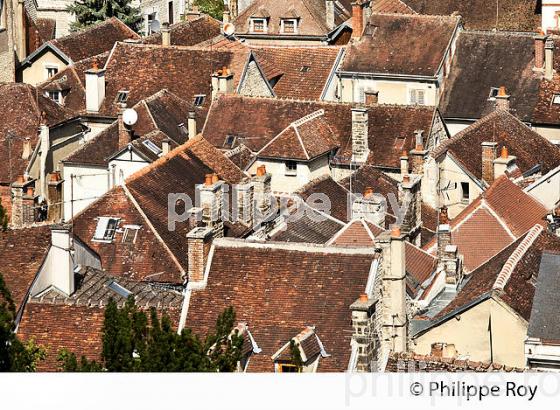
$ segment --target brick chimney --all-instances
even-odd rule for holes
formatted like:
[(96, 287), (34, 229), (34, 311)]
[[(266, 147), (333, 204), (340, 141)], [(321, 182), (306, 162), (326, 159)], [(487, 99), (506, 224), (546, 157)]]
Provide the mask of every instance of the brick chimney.
[(171, 32), (170, 27), (168, 22), (164, 22), (162, 25), (161, 30), (162, 47), (167, 47), (171, 46)]
[(368, 139), (369, 129), (369, 120), (368, 109), (361, 107), (352, 108), (352, 152), (353, 162), (360, 163), (365, 163), (369, 155), (369, 143)]
[(86, 93), (86, 111), (90, 113), (98, 113), (105, 98), (105, 69), (98, 68), (98, 62), (94, 61), (92, 68), (87, 70), (85, 73)]
[(386, 199), (381, 195), (374, 194), (373, 189), (367, 186), (364, 191), (363, 195), (357, 197), (352, 205), (352, 219), (363, 219), (380, 226), (385, 226), (386, 211), (387, 207)]
[(48, 190), (47, 194), (48, 202), (48, 213), (47, 218), (49, 222), (58, 222), (62, 221), (62, 203), (63, 199), (62, 195), (63, 181), (61, 175), (59, 171), (56, 171), (48, 175)]
[(335, 0), (325, 0), (326, 18), (326, 23), (328, 28), (330, 29), (334, 29), (335, 27)]
[(220, 238), (224, 236), (223, 210), (224, 202), (224, 182), (219, 180), (218, 176), (215, 174), (207, 174), (205, 178), (204, 184), (198, 185), (197, 187), (200, 198), (200, 208), (202, 208), (202, 215), (203, 223), (207, 228), (211, 228), (213, 231), (213, 237)]
[(515, 156), (510, 155), (506, 146), (503, 146), (501, 152), (500, 156), (493, 161), (494, 171), (494, 178), (496, 179), (505, 174), (507, 170), (512, 168), (515, 164), (516, 160)]
[(545, 49), (545, 44), (547, 37), (541, 29), (539, 29), (539, 33), (534, 37), (535, 56), (534, 65), (534, 69), (537, 71), (544, 71)]
[(197, 127), (196, 112), (194, 111), (189, 111), (188, 116), (187, 126), (188, 130), (188, 139), (192, 139), (196, 137), (198, 130), (197, 132)]
[(120, 104), (118, 115), (118, 138), (119, 146), (118, 144), (119, 149), (120, 149), (128, 145), (132, 140), (132, 131), (130, 127), (124, 123), (123, 118), (123, 114), (126, 108), (126, 104)]
[(424, 147), (424, 143), (423, 130), (415, 130), (415, 149), (410, 151), (410, 155), (412, 160), (412, 174), (423, 175), (424, 173), (424, 169), (425, 161), (428, 151)]
[(501, 86), (499, 89), (498, 94), (497, 94), (495, 103), (496, 109), (501, 110), (509, 111), (510, 105), (510, 97), (507, 93), (505, 86)]
[(213, 229), (204, 227), (196, 227), (187, 234), (188, 258), (188, 265), (187, 274), (189, 282), (200, 282), (204, 280), (204, 275), (207, 258), (213, 238)]
[(554, 68), (554, 41), (552, 38), (548, 38), (545, 43), (545, 79), (549, 80), (553, 80)]
[(361, 0), (355, 0), (352, 4), (352, 38), (361, 38), (364, 28), (364, 2)]
[(489, 185), (491, 185), (495, 179), (494, 174), (494, 161), (497, 156), (497, 142), (484, 142), (481, 144), (482, 148), (482, 180), (486, 182)]
[(259, 222), (270, 213), (273, 199), (271, 187), (271, 181), (272, 175), (266, 171), (265, 165), (262, 165), (257, 168), (256, 176), (252, 178), (254, 189), (254, 204), (255, 208), (253, 212), (256, 218), (255, 222)]
[(230, 94), (234, 92), (233, 74), (227, 67), (223, 67), (212, 75), (212, 98), (214, 99), (220, 94)]
[(73, 294), (75, 290), (75, 278), (74, 269), (75, 267), (73, 255), (73, 241), (70, 232), (70, 227), (66, 225), (58, 225), (51, 228), (51, 246), (49, 254), (50, 266), (49, 273), (51, 285), (69, 296)]
[(365, 96), (365, 102), (366, 106), (369, 106), (378, 104), (378, 100), (379, 92), (375, 90), (367, 90), (364, 92)]

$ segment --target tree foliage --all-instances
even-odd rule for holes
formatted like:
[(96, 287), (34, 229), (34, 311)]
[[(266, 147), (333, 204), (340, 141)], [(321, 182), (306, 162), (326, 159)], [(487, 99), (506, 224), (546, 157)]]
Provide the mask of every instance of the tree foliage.
[(147, 313), (137, 308), (131, 295), (122, 308), (118, 308), (116, 303), (111, 299), (105, 311), (102, 339), (102, 362), (98, 364), (82, 356), (79, 361), (75, 354), (66, 350), (59, 352), (59, 359), (63, 371), (77, 372), (81, 371), (88, 372), (103, 370), (113, 372), (211, 372), (215, 371), (228, 372), (235, 371), (241, 355), (242, 338), (232, 331), (235, 321), (235, 311), (230, 307), (217, 320), (216, 331), (207, 337), (204, 344), (190, 329), (184, 329), (179, 335), (173, 328), (170, 318), (165, 314), (160, 316), (154, 308)]
[(133, 7), (130, 0), (76, 0), (73, 4), (69, 5), (67, 10), (76, 16), (76, 21), (71, 24), (71, 30), (79, 30), (104, 21), (112, 17), (117, 17), (133, 30), (137, 32), (141, 29), (142, 18), (139, 8)]
[(31, 372), (36, 370), (36, 364), (45, 357), (45, 352), (43, 348), (36, 345), (32, 339), (26, 343), (22, 343), (14, 333), (16, 313), (15, 305), (7, 287), (1, 274), (0, 275), (0, 371), (25, 372)]
[(224, 8), (224, 4), (223, 0), (195, 0), (194, 5), (198, 7), (201, 12), (209, 15), (215, 18), (222, 21)]

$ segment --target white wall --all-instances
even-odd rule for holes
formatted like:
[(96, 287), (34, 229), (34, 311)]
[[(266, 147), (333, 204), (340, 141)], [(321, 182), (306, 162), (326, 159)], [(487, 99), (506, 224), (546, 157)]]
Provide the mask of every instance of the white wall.
[(554, 209), (557, 202), (560, 201), (560, 166), (559, 166), (524, 189), (524, 191), (543, 204), (547, 209), (552, 210)]
[(560, 11), (560, 3), (556, 0), (542, 0), (542, 8), (541, 27), (546, 31), (550, 28), (558, 28), (558, 23), (555, 15), (557, 11)]
[[(448, 206), (448, 213), (450, 218), (454, 218), (456, 216), (470, 203), (482, 193), (482, 189), (447, 153), (444, 158), (440, 163), (440, 181), (439, 183), (440, 189), (447, 187), (448, 183), (455, 184), (457, 188), (445, 191), (445, 195), (439, 196), (442, 204)], [(464, 202), (462, 200), (462, 192), (461, 183), (469, 183), (469, 200)]]
[[(110, 176), (107, 170), (101, 167), (87, 166), (78, 166), (64, 165), (62, 170), (64, 182), (63, 187), (64, 213), (63, 218), (66, 222), (73, 216), (85, 209), (85, 208), (105, 194), (110, 188)], [(72, 181), (71, 175), (76, 176)]]
[(468, 127), (474, 123), (474, 121), (465, 121), (449, 120), (445, 120), (445, 123), (451, 137), (457, 134)]
[(109, 162), (109, 169), (112, 175), (112, 186), (118, 185), (122, 185), (126, 179), (149, 164), (149, 163), (132, 151), (127, 151)]
[(56, 28), (55, 37), (60, 37), (68, 35), (70, 32), (70, 25), (75, 19), (74, 15), (66, 11), (66, 9), (70, 4), (74, 3), (74, 0), (37, 0), (37, 16), (40, 18), (56, 19)]

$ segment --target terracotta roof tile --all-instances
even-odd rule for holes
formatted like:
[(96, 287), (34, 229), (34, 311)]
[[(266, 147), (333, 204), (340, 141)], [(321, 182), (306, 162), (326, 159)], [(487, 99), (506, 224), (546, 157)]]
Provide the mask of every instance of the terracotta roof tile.
[(416, 14), (416, 12), (405, 3), (400, 0), (378, 0), (374, 1), (372, 6), (370, 6), (372, 11), (375, 13), (388, 13), (411, 14)]
[[(221, 22), (207, 15), (201, 15), (200, 17), (193, 20), (187, 20), (174, 24), (170, 26), (171, 45), (184, 46), (194, 46), (220, 35), (221, 35)], [(150, 44), (161, 45), (162, 41), (161, 37), (161, 33), (155, 33), (141, 40), (144, 44)]]
[(386, 366), (385, 371), (394, 373), (401, 372), (409, 373), (422, 372), (512, 372), (524, 372), (524, 369), (518, 368), (512, 368), (495, 363), (488, 363), (476, 362), (468, 360), (462, 360), (455, 358), (444, 358), (427, 355), (420, 355), (412, 353), (392, 353), (390, 356)]
[(46, 18), (36, 18), (35, 24), (39, 33), (40, 38), (45, 42), (51, 40), (55, 38), (56, 23), (56, 19)]

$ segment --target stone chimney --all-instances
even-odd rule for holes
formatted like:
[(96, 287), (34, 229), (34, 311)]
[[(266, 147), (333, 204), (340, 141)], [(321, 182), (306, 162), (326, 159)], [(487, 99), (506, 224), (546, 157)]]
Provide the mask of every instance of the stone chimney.
[(51, 146), (49, 126), (43, 122), (39, 127), (40, 141), (39, 171), (40, 185), (40, 193), (45, 199), (47, 196), (47, 162), (50, 149)]
[(30, 138), (28, 137), (27, 136), (23, 142), (22, 159), (24, 160), (28, 160), (31, 156), (33, 151), (31, 145)]
[(24, 176), (19, 176), (16, 182), (11, 183), (12, 200), (11, 209), (11, 226), (14, 228), (20, 228), (32, 224), (35, 220), (35, 195), (33, 187), (30, 182), (25, 180)]
[(402, 232), (407, 234), (412, 242), (418, 245), (421, 243), (422, 213), (421, 176), (405, 174), (403, 178), (402, 182), (399, 186), (399, 201), (401, 205), (405, 203), (405, 201), (410, 201), (403, 220), (401, 228)]
[(540, 29), (538, 34), (534, 38), (534, 46), (535, 48), (534, 55), (535, 53), (534, 68), (537, 71), (544, 71), (545, 49), (545, 44), (547, 37), (541, 29)]
[(86, 93), (86, 110), (90, 113), (98, 113), (105, 98), (105, 69), (98, 68), (98, 62), (94, 61), (92, 68), (87, 70), (85, 73)]
[(424, 173), (424, 167), (426, 158), (428, 151), (424, 147), (424, 143), (423, 130), (415, 130), (415, 149), (410, 151), (410, 155), (412, 160), (412, 174), (423, 175)]
[(220, 238), (224, 236), (223, 210), (224, 202), (224, 194), (223, 190), (224, 186), (224, 182), (219, 180), (218, 176), (215, 174), (207, 174), (205, 178), (204, 184), (197, 186), (200, 197), (200, 208), (202, 208), (202, 214), (203, 224), (208, 228), (213, 229), (213, 238)]
[(335, 0), (325, 0), (326, 18), (326, 23), (328, 28), (330, 29), (334, 29), (335, 27)]
[(223, 67), (212, 75), (212, 98), (214, 99), (220, 94), (230, 94), (234, 92), (233, 74), (227, 67)]
[(166, 138), (162, 140), (162, 155), (167, 155), (171, 150), (171, 140), (170, 138)]
[(352, 2), (352, 38), (361, 38), (364, 28), (364, 4), (362, 0), (356, 0)]
[(186, 16), (185, 15), (187, 21), (190, 21), (198, 19), (201, 15), (200, 10), (199, 12), (198, 6), (194, 5), (192, 5), (190, 9), (187, 11)]
[(256, 176), (252, 178), (254, 189), (254, 204), (255, 208), (253, 212), (261, 221), (253, 221), (256, 222), (261, 222), (263, 218), (267, 216), (270, 212), (272, 207), (272, 198), (271, 181), (272, 175), (266, 171), (265, 165), (262, 165), (257, 168)]
[(408, 155), (406, 151), (403, 151), (402, 155), (400, 158), (400, 162), (401, 178), (409, 174), (409, 159)]
[(171, 33), (170, 26), (168, 22), (164, 22), (162, 25), (161, 30), (162, 47), (167, 47), (171, 46)]
[(545, 43), (545, 79), (549, 80), (553, 80), (554, 68), (554, 41), (552, 38), (548, 38)]
[(120, 149), (128, 145), (132, 140), (132, 130), (129, 126), (124, 123), (123, 118), (123, 114), (126, 108), (126, 104), (121, 104), (119, 108), (118, 119), (118, 140), (119, 146), (118, 144), (119, 149)]
[(457, 283), (458, 278), (457, 276), (458, 260), (457, 247), (452, 244), (452, 239), (451, 228), (449, 224), (442, 224), (440, 215), (440, 223), (438, 226), (436, 235), (437, 241), (437, 271), (445, 270), (446, 274), (446, 283)]
[(254, 190), (254, 184), (251, 182), (246, 182), (235, 186), (234, 206), (233, 208), (235, 213), (236, 221), (240, 222), (245, 225), (251, 227), (253, 224), (253, 212)]
[(497, 142), (482, 142), (482, 180), (486, 182), (489, 186), (493, 183), (494, 179), (494, 161), (497, 155)]
[(496, 158), (493, 162), (494, 174), (494, 178), (496, 179), (505, 174), (507, 170), (512, 168), (515, 164), (516, 160), (516, 157), (510, 155), (506, 146), (503, 146), (501, 152), (500, 157)]
[(369, 155), (369, 143), (368, 139), (369, 129), (369, 120), (368, 109), (361, 107), (352, 108), (352, 161), (358, 163), (365, 163)]
[(48, 213), (47, 218), (49, 222), (58, 222), (62, 221), (62, 203), (63, 199), (62, 195), (63, 181), (60, 172), (56, 171), (48, 175), (48, 189), (47, 193), (48, 203)]
[(496, 109), (500, 110), (509, 111), (510, 105), (510, 97), (507, 93), (505, 86), (501, 86), (499, 89), (498, 94), (497, 94), (495, 103)]
[(187, 126), (188, 130), (188, 139), (192, 139), (196, 137), (197, 133), (198, 133), (197, 128), (196, 112), (194, 111), (189, 111), (188, 116)]
[(366, 106), (369, 106), (378, 104), (378, 100), (379, 92), (375, 90), (368, 90), (364, 91), (365, 98), (365, 102)]
[(214, 229), (203, 227), (196, 227), (187, 234), (188, 258), (188, 271), (187, 269), (188, 282), (200, 282), (204, 280), (204, 275), (207, 258), (213, 238)]
[(49, 254), (50, 264), (50, 277), (52, 286), (69, 296), (73, 294), (75, 290), (75, 278), (74, 269), (75, 267), (73, 255), (73, 243), (69, 226), (65, 225), (58, 225), (51, 228), (51, 246)]
[(370, 297), (366, 294), (362, 294), (350, 307), (352, 318), (352, 329), (353, 327), (352, 340), (353, 348), (357, 353), (357, 358), (355, 372), (370, 372), (376, 370), (371, 368), (371, 364), (375, 357), (374, 319), (374, 315), (376, 300)]
[(386, 210), (387, 206), (386, 199), (381, 195), (375, 195), (372, 188), (368, 187), (364, 190), (363, 195), (358, 197), (352, 204), (352, 219), (364, 219), (381, 227), (385, 226)]

